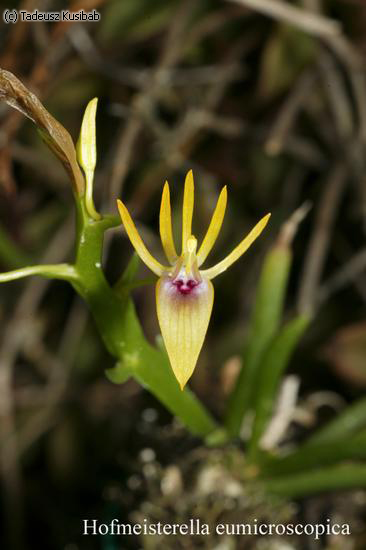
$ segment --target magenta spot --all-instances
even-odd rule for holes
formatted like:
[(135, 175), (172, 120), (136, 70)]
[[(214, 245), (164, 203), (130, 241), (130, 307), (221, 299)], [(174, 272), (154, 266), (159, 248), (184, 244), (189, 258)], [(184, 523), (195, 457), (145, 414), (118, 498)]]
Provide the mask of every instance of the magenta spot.
[(185, 295), (190, 294), (193, 289), (199, 284), (198, 282), (192, 279), (185, 280), (179, 279), (174, 279), (173, 283), (181, 294)]

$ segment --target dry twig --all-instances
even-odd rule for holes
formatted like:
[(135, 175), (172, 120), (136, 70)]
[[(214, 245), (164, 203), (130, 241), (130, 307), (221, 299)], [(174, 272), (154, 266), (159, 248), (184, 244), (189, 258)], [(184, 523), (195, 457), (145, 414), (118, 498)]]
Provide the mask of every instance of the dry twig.
[[(317, 302), (319, 306), (332, 296), (336, 292), (351, 282), (356, 280), (366, 269), (366, 248), (356, 254), (333, 275), (326, 281), (323, 284), (319, 289), (317, 297)], [(366, 299), (366, 294), (364, 294), (362, 298)]]
[(341, 25), (336, 21), (321, 15), (306, 10), (290, 4), (282, 0), (230, 0), (241, 4), (262, 14), (273, 18), (279, 21), (293, 25), (298, 28), (315, 36), (322, 37), (331, 37), (336, 36), (341, 33)]
[(317, 294), (321, 276), (326, 258), (331, 236), (331, 232), (338, 210), (338, 208), (345, 185), (347, 176), (347, 168), (344, 162), (341, 161), (335, 164), (325, 184), (324, 190), (317, 210), (315, 223), (310, 241), (307, 250), (300, 286), (298, 301), (298, 309), (300, 313), (312, 313), (315, 307)]

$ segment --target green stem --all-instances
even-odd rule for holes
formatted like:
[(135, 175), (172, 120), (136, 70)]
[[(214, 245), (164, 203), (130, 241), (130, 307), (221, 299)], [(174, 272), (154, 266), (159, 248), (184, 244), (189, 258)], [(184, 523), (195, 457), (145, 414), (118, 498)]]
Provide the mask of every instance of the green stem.
[(67, 280), (73, 283), (77, 283), (78, 276), (74, 266), (67, 264), (48, 264), (40, 265), (25, 267), (0, 274), (0, 283), (7, 282), (27, 277), (33, 275), (39, 275), (48, 278)]
[(79, 277), (73, 283), (75, 288), (88, 304), (108, 351), (119, 361), (116, 368), (108, 371), (109, 378), (116, 382), (124, 380), (129, 374), (154, 395), (196, 435), (206, 436), (218, 428), (216, 423), (190, 390), (181, 391), (171, 369), (166, 354), (151, 346), (145, 339), (132, 302), (129, 297), (122, 297), (113, 290), (106, 280), (101, 265), (101, 261), (104, 230), (103, 220), (96, 221), (89, 218), (83, 206), (79, 202), (78, 219), (78, 243), (75, 268)]

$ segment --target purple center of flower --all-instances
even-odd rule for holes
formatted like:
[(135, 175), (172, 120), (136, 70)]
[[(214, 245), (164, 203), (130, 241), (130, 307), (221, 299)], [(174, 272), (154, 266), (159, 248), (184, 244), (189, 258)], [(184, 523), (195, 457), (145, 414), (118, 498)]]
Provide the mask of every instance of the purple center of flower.
[(185, 295), (190, 294), (195, 287), (200, 283), (193, 279), (186, 279), (188, 280), (180, 279), (174, 279), (173, 283), (181, 294)]

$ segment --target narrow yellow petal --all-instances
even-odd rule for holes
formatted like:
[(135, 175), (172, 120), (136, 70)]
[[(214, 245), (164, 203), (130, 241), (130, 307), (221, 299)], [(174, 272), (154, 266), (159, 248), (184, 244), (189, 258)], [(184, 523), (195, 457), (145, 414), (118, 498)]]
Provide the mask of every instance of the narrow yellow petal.
[(221, 192), (207, 232), (197, 254), (198, 266), (201, 266), (207, 257), (213, 246), (216, 240), (221, 228), (223, 221), (225, 213), (227, 201), (227, 189), (225, 185)]
[(239, 258), (251, 245), (261, 233), (267, 224), (271, 214), (268, 214), (262, 218), (251, 231), (231, 253), (224, 259), (214, 266), (206, 270), (200, 271), (201, 275), (210, 279), (211, 279), (223, 272)]
[(208, 280), (203, 280), (188, 294), (181, 294), (170, 277), (163, 277), (157, 282), (156, 293), (158, 320), (173, 372), (182, 390), (194, 371), (204, 340), (207, 330), (212, 310), (214, 295), (213, 284)]
[(177, 258), (177, 254), (174, 242), (172, 230), (171, 210), (170, 199), (170, 194), (168, 182), (166, 182), (164, 186), (161, 203), (160, 212), (160, 234), (163, 247), (165, 253), (169, 263), (173, 264)]
[(191, 169), (187, 174), (185, 181), (184, 194), (183, 203), (182, 226), (182, 255), (186, 250), (187, 241), (191, 234), (192, 230), (192, 222), (194, 202), (194, 188), (193, 173)]
[(124, 227), (131, 242), (142, 261), (153, 271), (156, 275), (161, 276), (163, 272), (166, 272), (170, 268), (165, 267), (156, 260), (150, 253), (147, 249), (141, 238), (131, 217), (126, 207), (122, 201), (118, 200), (117, 201), (119, 211)]

